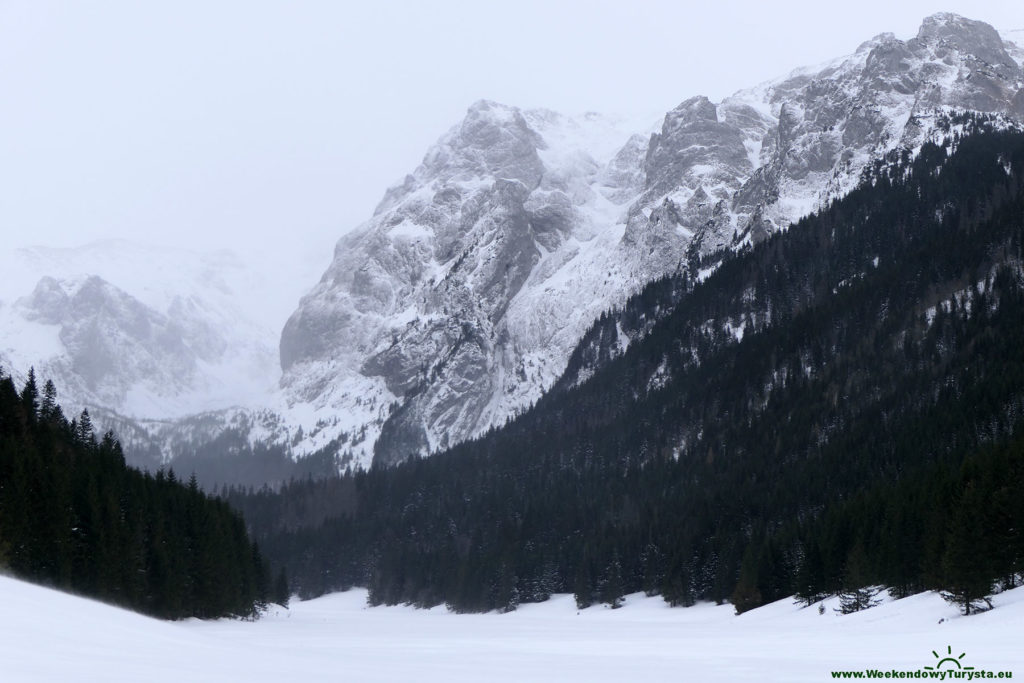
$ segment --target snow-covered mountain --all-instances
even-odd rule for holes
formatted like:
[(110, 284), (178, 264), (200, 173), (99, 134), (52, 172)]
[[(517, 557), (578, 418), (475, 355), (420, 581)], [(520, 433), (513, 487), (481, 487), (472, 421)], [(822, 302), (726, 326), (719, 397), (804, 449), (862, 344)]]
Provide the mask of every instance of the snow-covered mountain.
[[(637, 122), (594, 114), (575, 117), (481, 101), (428, 151), (419, 167), (385, 194), (371, 219), (339, 240), (331, 265), (295, 310), (294, 303), (316, 275), (265, 259), (105, 242), (75, 250), (35, 248), (0, 252), (0, 364), (22, 375), (33, 364), (41, 376), (54, 378), (68, 407), (89, 406), (99, 410), (149, 462), (214, 438), (225, 429), (288, 449), (294, 454), (336, 452), (360, 466), (440, 449), (501, 424), (539, 398), (561, 375), (574, 348), (600, 313), (613, 309), (648, 283), (723, 250), (741, 249), (853, 188), (867, 164), (897, 150), (915, 151), (955, 109), (981, 110), (1024, 121), (1024, 50), (988, 25), (947, 13), (926, 18), (916, 36), (904, 41), (885, 33), (862, 44), (855, 53), (737, 93), (717, 104), (697, 95), (664, 115)], [(649, 325), (615, 327), (615, 348), (624, 348)]]
[(477, 102), (464, 119), (434, 146), (414, 173), (388, 191), (372, 219), (338, 243), (333, 264), (285, 325), (281, 340), (282, 383), (291, 402), (356, 417), (370, 434), (355, 451), (366, 463), (383, 424), (388, 424), (389, 459), (444, 447), (504, 419), (536, 398), (560, 374), (564, 358), (591, 320), (609, 305), (609, 293), (624, 294), (640, 284), (615, 259), (629, 203), (638, 194), (645, 139), (622, 130), (615, 121), (594, 115), (575, 119), (547, 111), (524, 111), (490, 102)]
[(948, 109), (972, 109), (1024, 119), (1022, 52), (990, 26), (947, 13), (926, 18), (916, 36), (905, 42), (885, 33), (865, 43), (852, 55), (740, 92), (716, 104), (698, 95), (667, 113), (658, 131), (626, 130), (597, 115), (578, 119), (481, 101), (427, 153), (420, 167), (388, 191), (371, 219), (339, 242), (332, 265), (287, 322), (281, 337), (282, 385), (290, 410), (313, 416), (344, 415), (340, 445), (356, 432), (363, 436), (352, 452), (366, 464), (373, 448), (383, 463), (445, 447), (500, 424), (539, 397), (559, 377), (576, 342), (600, 312), (615, 307), (648, 282), (684, 267), (698, 256), (753, 243), (853, 187), (867, 164), (893, 151), (918, 149)]
[(279, 287), (249, 261), (227, 252), (202, 254), (183, 249), (155, 248), (122, 241), (103, 241), (76, 248), (31, 248), (6, 250), (0, 255), (5, 275), (0, 296), (0, 363), (22, 373), (33, 365), (40, 376), (55, 380), (64, 403), (73, 408), (100, 408), (133, 418), (177, 418), (207, 410), (267, 404), (279, 377), (275, 345), (283, 310), (297, 299), (281, 300)]

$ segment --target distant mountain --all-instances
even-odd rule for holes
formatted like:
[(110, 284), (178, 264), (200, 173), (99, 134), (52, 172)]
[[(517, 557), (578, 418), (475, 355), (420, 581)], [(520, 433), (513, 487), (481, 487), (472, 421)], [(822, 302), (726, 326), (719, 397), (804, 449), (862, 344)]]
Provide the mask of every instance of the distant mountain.
[(0, 363), (22, 373), (33, 365), (40, 376), (52, 378), (62, 390), (64, 403), (76, 408), (102, 408), (128, 417), (174, 419), (206, 410), (267, 404), (278, 380), (273, 319), (275, 300), (265, 276), (233, 253), (201, 254), (184, 249), (155, 248), (122, 241), (104, 241), (73, 249), (40, 247), (10, 250), (0, 255), (6, 275), (0, 299)]

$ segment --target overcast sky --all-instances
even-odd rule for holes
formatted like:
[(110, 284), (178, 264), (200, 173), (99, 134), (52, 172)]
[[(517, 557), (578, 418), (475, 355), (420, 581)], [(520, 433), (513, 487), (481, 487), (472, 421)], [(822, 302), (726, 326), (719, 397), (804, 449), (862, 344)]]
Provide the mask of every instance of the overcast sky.
[(984, 20), (1002, 29), (1024, 29), (1024, 3), (1005, 0), (935, 3), (903, 0), (807, 3), (557, 0), (485, 2), (341, 2), (94, 1), (0, 0), (0, 233), (6, 243), (72, 246), (107, 236), (206, 248), (273, 244), (283, 259), (308, 258), (327, 263), (336, 238), (367, 218), (387, 187), (413, 169), (431, 143), (460, 119), (470, 103), (483, 97), (525, 107), (543, 106), (568, 113), (591, 111), (630, 114), (663, 112), (689, 96), (704, 93), (716, 101), (742, 87), (853, 51), (859, 43), (885, 30), (909, 39), (926, 15), (942, 10)]

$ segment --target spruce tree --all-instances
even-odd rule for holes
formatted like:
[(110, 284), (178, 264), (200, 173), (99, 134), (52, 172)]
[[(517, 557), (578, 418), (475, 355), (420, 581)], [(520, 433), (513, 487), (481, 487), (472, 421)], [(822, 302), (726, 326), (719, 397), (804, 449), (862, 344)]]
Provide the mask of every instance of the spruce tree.
[(79, 443), (84, 446), (96, 446), (95, 432), (88, 409), (83, 409), (78, 419), (76, 437)]
[(21, 399), (25, 416), (32, 423), (38, 418), (38, 391), (34, 367), (30, 367), (26, 383), (23, 387), (21, 395)]
[(735, 588), (730, 598), (737, 614), (739, 614), (762, 605), (764, 601), (760, 588), (762, 580), (760, 573), (760, 563), (761, 543), (760, 539), (752, 539), (747, 545), (740, 566), (738, 580)]
[(816, 539), (811, 539), (801, 545), (802, 553), (799, 560), (796, 575), (796, 594), (798, 601), (808, 606), (823, 599), (828, 594), (824, 589), (825, 582), (824, 573), (824, 566), (819, 545)]
[(844, 614), (848, 614), (877, 606), (880, 602), (877, 596), (881, 589), (868, 585), (871, 576), (868, 566), (868, 558), (862, 541), (858, 539), (849, 553), (844, 571), (843, 590), (839, 593), (840, 605), (839, 611)]
[(286, 608), (289, 606), (290, 596), (290, 591), (285, 570), (283, 566), (278, 572), (275, 580), (273, 594), (272, 602)]
[(622, 568), (620, 558), (617, 550), (615, 550), (601, 582), (599, 596), (602, 603), (606, 604), (613, 609), (619, 609), (622, 605), (622, 598), (624, 594), (623, 583)]
[(992, 608), (990, 599), (993, 585), (993, 574), (985, 549), (985, 539), (986, 529), (983, 523), (983, 507), (986, 503), (975, 487), (974, 482), (969, 481), (954, 511), (946, 539), (946, 549), (942, 559), (942, 596), (949, 602), (958, 606), (965, 616)]
[(55, 412), (58, 408), (56, 399), (57, 395), (56, 387), (52, 380), (48, 379), (44, 385), (43, 398), (39, 412), (41, 421), (50, 421), (56, 416)]

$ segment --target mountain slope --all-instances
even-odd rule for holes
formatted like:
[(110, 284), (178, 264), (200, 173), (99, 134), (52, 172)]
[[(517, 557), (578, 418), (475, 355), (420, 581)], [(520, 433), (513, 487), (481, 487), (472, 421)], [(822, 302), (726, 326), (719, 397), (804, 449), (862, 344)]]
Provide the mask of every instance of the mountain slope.
[(40, 391), (33, 373), (21, 388), (0, 372), (0, 568), (22, 578), (91, 596), (167, 619), (191, 617), (254, 616), (267, 599), (267, 570), (256, 546), (249, 539), (242, 519), (223, 501), (206, 496), (191, 482), (188, 486), (161, 471), (155, 477), (127, 467), (119, 442), (108, 432), (98, 440), (87, 411), (69, 423), (55, 397), (56, 390), (50, 381)]
[[(1024, 135), (1001, 119), (964, 115), (950, 121), (950, 135), (941, 145), (925, 144), (916, 158), (876, 165), (854, 193), (724, 262), (703, 282), (677, 276), (678, 301), (642, 336), (587, 377), (547, 393), (535, 406), (500, 429), (434, 456), (317, 485), (287, 487), (278, 495), (234, 496), (267, 551), (307, 593), (366, 584), (377, 603), (445, 604), (460, 610), (506, 609), (571, 589), (581, 604), (616, 601), (622, 591), (658, 592), (675, 604), (734, 596), (742, 609), (798, 590), (811, 596), (880, 582), (903, 591), (951, 587), (954, 521), (973, 531), (975, 565), (960, 557), (961, 571), (987, 583), (1015, 584), (1021, 568), (1022, 432), (1024, 409), (1024, 245)], [(665, 297), (639, 295), (624, 310), (665, 305)], [(852, 579), (849, 557), (859, 546), (866, 568)]]
[[(389, 190), (372, 220), (339, 243), (333, 265), (285, 326), (280, 346), (285, 386), (293, 400), (363, 416), (372, 427), (362, 452), (369, 454), (384, 419), (390, 420), (397, 449), (432, 450), (452, 443), (537, 398), (560, 370), (556, 357), (574, 344), (582, 328), (606, 306), (603, 288), (627, 289), (621, 268), (608, 262), (618, 237), (606, 229), (625, 208), (622, 197), (634, 194), (632, 174), (608, 171), (616, 163), (629, 169), (635, 158), (614, 157), (615, 127), (600, 117), (572, 120), (547, 111), (526, 112), (482, 101), (425, 158), (423, 164), (402, 185)], [(639, 156), (639, 142), (627, 148)], [(392, 416), (389, 404), (402, 402)]]
[(600, 118), (577, 121), (546, 112), (531, 112), (485, 102), (472, 106), (465, 120), (429, 151), (419, 169), (387, 193), (372, 219), (338, 243), (334, 263), (286, 324), (281, 341), (282, 383), (291, 404), (347, 414), (364, 439), (354, 452), (364, 464), (371, 451), (384, 463), (443, 448), (500, 424), (541, 396), (562, 372), (576, 343), (601, 312), (615, 308), (650, 281), (684, 270), (698, 277), (700, 259), (758, 242), (854, 186), (867, 164), (895, 150), (917, 151), (951, 107), (1022, 116), (1024, 74), (998, 33), (987, 25), (944, 13), (926, 18), (917, 36), (905, 42), (884, 34), (862, 45), (854, 55), (741, 92), (717, 104), (696, 96), (666, 114), (659, 131), (650, 136), (615, 137)]

